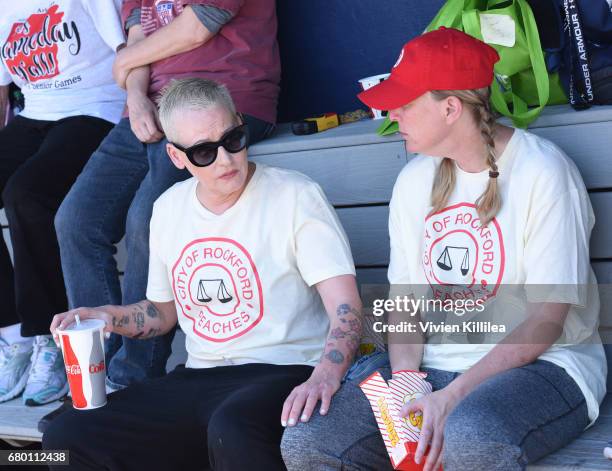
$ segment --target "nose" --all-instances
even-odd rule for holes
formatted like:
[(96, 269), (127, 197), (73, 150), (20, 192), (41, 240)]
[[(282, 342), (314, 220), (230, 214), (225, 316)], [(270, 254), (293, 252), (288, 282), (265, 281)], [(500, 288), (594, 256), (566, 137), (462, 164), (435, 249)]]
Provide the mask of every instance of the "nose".
[(218, 149), (217, 159), (217, 163), (221, 165), (231, 165), (233, 161), (233, 157), (232, 154), (227, 151), (224, 147), (220, 146)]

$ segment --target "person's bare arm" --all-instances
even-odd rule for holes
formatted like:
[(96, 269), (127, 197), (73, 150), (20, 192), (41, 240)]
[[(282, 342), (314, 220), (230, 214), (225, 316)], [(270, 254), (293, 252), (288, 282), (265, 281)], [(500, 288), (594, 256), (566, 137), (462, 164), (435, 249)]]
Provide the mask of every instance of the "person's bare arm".
[[(408, 332), (402, 333), (390, 332), (387, 337), (389, 358), (392, 371), (410, 370), (419, 372), (422, 359), (425, 339), (420, 329), (416, 329), (417, 331), (413, 333)], [(388, 313), (388, 325), (401, 325), (401, 322), (409, 322), (417, 327), (421, 319), (420, 312), (413, 313), (407, 311), (399, 312), (394, 310)]]
[(516, 328), (477, 363), (451, 383), (453, 389), (460, 397), (464, 397), (485, 380), (501, 372), (526, 365), (536, 360), (553, 345), (563, 332), (563, 327), (570, 308), (570, 304), (558, 303), (532, 303), (530, 307), (527, 319)]
[(121, 87), (125, 88), (127, 76), (132, 69), (142, 66), (197, 48), (212, 38), (214, 34), (203, 25), (191, 7), (187, 5), (183, 11), (168, 24), (160, 28), (140, 41), (130, 44), (125, 48), (118, 52), (113, 68), (113, 74), (117, 82)]
[[(148, 98), (148, 90), (150, 79), (150, 68), (147, 64), (130, 70), (126, 78), (127, 104), (131, 128), (137, 138), (144, 143), (150, 143), (157, 142), (164, 137), (161, 126), (159, 122), (157, 108), (153, 102)], [(139, 23), (130, 27), (128, 34), (128, 47), (137, 43), (145, 39), (145, 36)]]
[(64, 329), (74, 322), (77, 315), (82, 319), (94, 318), (106, 321), (105, 332), (113, 332), (126, 337), (145, 339), (165, 334), (173, 328), (178, 320), (174, 301), (160, 303), (144, 300), (137, 303), (125, 306), (117, 306), (109, 305), (92, 308), (79, 308), (55, 315), (52, 321), (50, 329), (57, 343), (56, 329)]
[(320, 414), (327, 414), (332, 397), (339, 389), (341, 380), (352, 362), (360, 341), (362, 329), (362, 307), (354, 275), (343, 275), (324, 280), (316, 285), (330, 319), (330, 328), (323, 355), (307, 381), (293, 389), (284, 404), (281, 419), (282, 426), (297, 424), (297, 420), (308, 421), (318, 401), (321, 401)]

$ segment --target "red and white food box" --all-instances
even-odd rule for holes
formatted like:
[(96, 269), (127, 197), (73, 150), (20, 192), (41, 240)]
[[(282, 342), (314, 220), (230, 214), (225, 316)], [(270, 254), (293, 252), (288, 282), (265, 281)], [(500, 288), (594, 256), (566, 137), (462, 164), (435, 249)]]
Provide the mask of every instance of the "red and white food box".
[(414, 459), (422, 425), (422, 415), (418, 413), (411, 413), (408, 418), (400, 417), (399, 413), (403, 405), (432, 392), (431, 384), (422, 380), (426, 377), (426, 373), (411, 371), (400, 371), (393, 374), (393, 378), (387, 383), (378, 371), (374, 373), (360, 383), (360, 387), (367, 397), (371, 405), (394, 469), (405, 471), (415, 471), (423, 469), (425, 460), (420, 464), (415, 463)]

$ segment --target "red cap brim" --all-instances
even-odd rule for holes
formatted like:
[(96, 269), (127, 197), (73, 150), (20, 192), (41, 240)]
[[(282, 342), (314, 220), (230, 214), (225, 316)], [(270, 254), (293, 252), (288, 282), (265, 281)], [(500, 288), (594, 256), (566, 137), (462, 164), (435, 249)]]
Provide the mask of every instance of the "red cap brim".
[(398, 83), (393, 80), (393, 76), (390, 76), (388, 79), (358, 94), (357, 97), (370, 108), (381, 110), (390, 110), (398, 108), (409, 103), (423, 94), (428, 90), (417, 90)]

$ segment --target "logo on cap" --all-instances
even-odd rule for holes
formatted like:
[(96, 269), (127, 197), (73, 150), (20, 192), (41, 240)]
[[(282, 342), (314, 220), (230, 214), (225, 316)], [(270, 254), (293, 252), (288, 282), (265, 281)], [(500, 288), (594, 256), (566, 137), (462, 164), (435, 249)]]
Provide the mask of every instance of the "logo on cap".
[(394, 64), (393, 68), (396, 68), (401, 62), (403, 58), (404, 54), (404, 50), (403, 47), (398, 58), (395, 64)]

